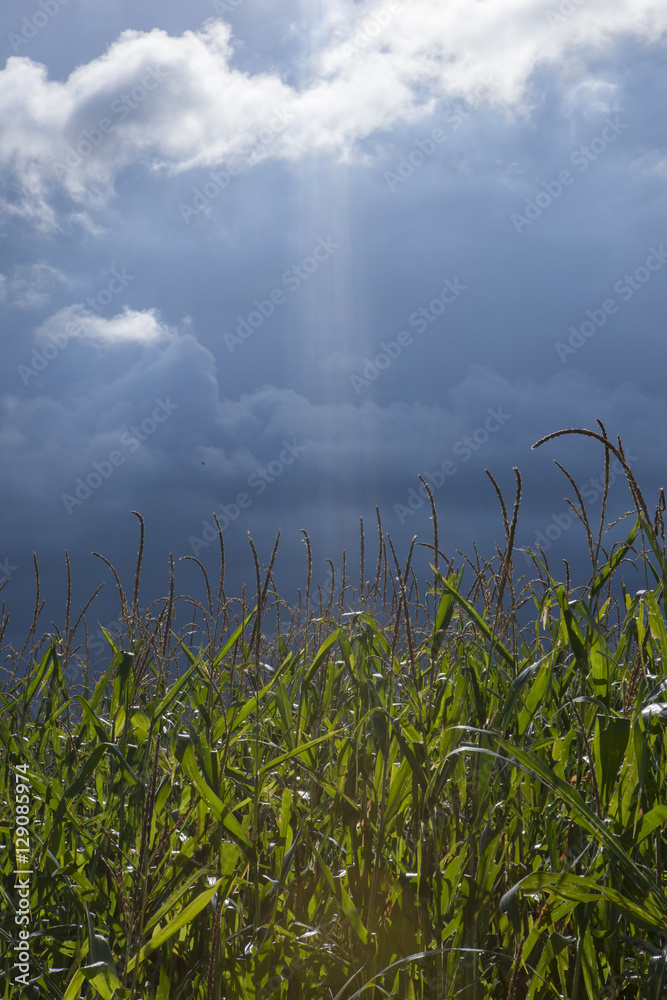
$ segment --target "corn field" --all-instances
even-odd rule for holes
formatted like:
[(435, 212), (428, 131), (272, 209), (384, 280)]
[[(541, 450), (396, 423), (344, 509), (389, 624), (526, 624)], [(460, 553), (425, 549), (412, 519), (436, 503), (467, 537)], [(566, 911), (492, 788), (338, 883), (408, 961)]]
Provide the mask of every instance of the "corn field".
[[(332, 577), (328, 593), (311, 588), (312, 560), (298, 606), (281, 600), (272, 581), (279, 540), (264, 568), (251, 540), (256, 579), (240, 599), (226, 596), (224, 539), (220, 531), (221, 570), (217, 591), (204, 571), (207, 601), (191, 601), (192, 623), (176, 634), (173, 557), (168, 596), (138, 615), (144, 528), (143, 518), (133, 595), (127, 596), (116, 575), (124, 629), (121, 638), (109, 637), (108, 665), (94, 677), (85, 662), (85, 614), (75, 621), (68, 598), (64, 628), (37, 641), (37, 625), (0, 684), (1, 782), (1, 996), (56, 1000), (221, 1000), (381, 1000), (613, 998), (656, 1000), (667, 995), (667, 750), (664, 495), (651, 516), (624, 456), (602, 431), (564, 430), (590, 436), (603, 444), (608, 479), (610, 455), (622, 462), (632, 499), (621, 541), (605, 548), (605, 500), (597, 534), (580, 499), (578, 510), (591, 556), (591, 579), (577, 589), (554, 578), (543, 553), (534, 553), (535, 580), (515, 581), (513, 554), (521, 494), (520, 472), (512, 516), (495, 481), (507, 542), (491, 561), (453, 561), (440, 550), (433, 498), (432, 576), (421, 584), (411, 566), (416, 542), (401, 561), (378, 518), (377, 561), (368, 568), (362, 522), (359, 585)], [(630, 595), (621, 578), (631, 560), (645, 574), (646, 588)], [(530, 610), (530, 629), (517, 624), (521, 609)]]

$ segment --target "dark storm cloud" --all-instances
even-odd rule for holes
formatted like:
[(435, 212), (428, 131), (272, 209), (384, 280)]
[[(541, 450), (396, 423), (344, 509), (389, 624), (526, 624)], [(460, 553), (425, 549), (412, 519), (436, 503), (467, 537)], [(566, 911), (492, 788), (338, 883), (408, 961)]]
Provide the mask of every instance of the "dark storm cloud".
[[(619, 433), (651, 506), (664, 468), (666, 409), (664, 394), (664, 85), (660, 81), (662, 7), (652, 3), (583, 6), (561, 23), (533, 4), (487, 12), (472, 24), (462, 5), (341, 5), (306, 24), (288, 4), (259, 24), (243, 2), (224, 12), (204, 4), (183, 8), (116, 5), (82, 40), (71, 13), (90, 19), (92, 7), (70, 1), (12, 56), (2, 76), (0, 295), (4, 312), (0, 404), (0, 463), (3, 473), (0, 585), (14, 611), (16, 638), (25, 633), (34, 597), (32, 551), (38, 551), (48, 618), (62, 618), (65, 548), (71, 554), (79, 605), (106, 579), (92, 618), (109, 622), (119, 613), (112, 580), (91, 549), (112, 558), (130, 588), (138, 537), (133, 508), (147, 517), (143, 607), (167, 590), (168, 555), (197, 557), (215, 576), (218, 554), (213, 512), (224, 527), (230, 592), (254, 578), (247, 532), (267, 561), (276, 532), (283, 531), (277, 573), (290, 595), (304, 582), (303, 527), (312, 536), (317, 574), (326, 581), (326, 558), (358, 560), (359, 517), (373, 535), (376, 504), (404, 559), (413, 534), (431, 540), (430, 512), (418, 476), (430, 482), (438, 506), (443, 550), (471, 552), (473, 540), (488, 557), (505, 541), (497, 499), (484, 470), (492, 471), (511, 506), (516, 465), (525, 479), (517, 545), (548, 544), (549, 557), (587, 571), (583, 534), (563, 498), (573, 493), (552, 459), (569, 468), (599, 516), (603, 453), (599, 445), (568, 436), (532, 452), (530, 446), (549, 431), (603, 421), (612, 437)], [(188, 560), (177, 563), (181, 592), (202, 592), (198, 568)], [(609, 502), (615, 516), (631, 506), (627, 488), (615, 472)], [(18, 29), (5, 11), (6, 34)]]

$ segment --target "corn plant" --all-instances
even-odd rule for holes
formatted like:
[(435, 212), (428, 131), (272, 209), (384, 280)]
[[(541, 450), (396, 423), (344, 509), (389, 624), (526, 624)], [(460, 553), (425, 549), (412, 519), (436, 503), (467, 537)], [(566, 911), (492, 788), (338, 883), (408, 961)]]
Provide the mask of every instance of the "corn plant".
[[(365, 580), (365, 535), (362, 521), (359, 588), (332, 578), (329, 593), (313, 595), (310, 539), (306, 590), (295, 607), (280, 598), (272, 582), (278, 539), (264, 575), (253, 543), (254, 599), (228, 600), (224, 591), (224, 542), (220, 530), (221, 574), (216, 597), (203, 567), (207, 601), (190, 600), (192, 623), (176, 633), (173, 559), (168, 597), (138, 615), (144, 519), (132, 601), (128, 601), (113, 567), (125, 627), (121, 638), (109, 637), (109, 666), (94, 678), (75, 638), (86, 616), (71, 625), (68, 597), (64, 630), (37, 641), (37, 616), (30, 633), (29, 670), (20, 671), (20, 653), (0, 687), (2, 763), (2, 941), (11, 956), (21, 909), (14, 887), (17, 786), (29, 788), (29, 976), (20, 993), (30, 998), (137, 1000), (245, 998), (249, 1000), (379, 1000), (609, 998), (657, 1000), (667, 994), (667, 751), (664, 496), (651, 517), (619, 442), (613, 446), (600, 422), (600, 432), (569, 429), (603, 443), (608, 488), (610, 454), (622, 462), (634, 505), (624, 536), (606, 552), (604, 506), (596, 538), (581, 501), (578, 510), (592, 559), (592, 576), (578, 592), (553, 576), (544, 552), (532, 553), (537, 578), (517, 581), (512, 558), (521, 497), (520, 472), (511, 520), (496, 481), (507, 544), (492, 560), (456, 564), (441, 552), (433, 497), (432, 577), (420, 586), (412, 566), (414, 540), (403, 565), (378, 519), (378, 557), (373, 582)], [(624, 564), (640, 560), (648, 586), (633, 595), (616, 585)], [(6, 1000), (16, 995), (16, 972), (6, 958), (0, 988)], [(519, 627), (520, 610), (533, 606), (534, 626)], [(268, 620), (276, 622), (276, 639), (263, 635)]]

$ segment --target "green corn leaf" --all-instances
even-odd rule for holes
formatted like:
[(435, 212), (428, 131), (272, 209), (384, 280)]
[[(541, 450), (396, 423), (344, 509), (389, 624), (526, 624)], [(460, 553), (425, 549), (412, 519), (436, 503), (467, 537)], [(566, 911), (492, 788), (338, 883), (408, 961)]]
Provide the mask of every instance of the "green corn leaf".
[(209, 785), (197, 767), (193, 745), (189, 742), (183, 753), (182, 760), (183, 769), (199, 792), (202, 798), (217, 818), (234, 838), (240, 842), (244, 847), (252, 851), (253, 847), (252, 843), (238, 821)]
[(243, 634), (249, 622), (251, 621), (257, 610), (255, 606), (250, 612), (242, 623), (238, 627), (217, 655), (211, 665), (211, 669), (215, 669), (234, 646), (239, 639)]
[(600, 699), (606, 707), (610, 708), (611, 688), (611, 674), (613, 658), (605, 639), (597, 632), (592, 639), (588, 655), (590, 667), (590, 677), (592, 684), (594, 696)]
[(225, 878), (220, 878), (175, 916), (162, 928), (154, 932), (153, 936), (141, 949), (138, 956), (131, 958), (127, 965), (127, 972), (131, 972), (137, 962), (142, 963), (151, 952), (160, 947), (179, 930), (184, 926), (191, 923), (210, 901)]
[(312, 678), (334, 644), (338, 642), (342, 630), (336, 629), (321, 645), (310, 666), (304, 676), (302, 684), (302, 692), (306, 690)]
[(331, 871), (322, 858), (316, 847), (310, 845), (319, 866), (325, 877), (333, 896), (340, 902), (344, 914), (355, 932), (365, 946), (368, 940), (368, 934), (358, 911), (351, 898), (343, 886), (341, 879), (334, 879)]
[(576, 903), (593, 903), (608, 901), (627, 917), (630, 921), (638, 926), (651, 931), (658, 931), (665, 926), (665, 912), (648, 903), (644, 905), (636, 900), (631, 899), (612, 888), (598, 883), (589, 877), (559, 873), (536, 872), (525, 877), (518, 885), (523, 892), (546, 891), (563, 900)]
[(629, 738), (631, 724), (629, 718), (610, 717), (605, 720), (601, 715), (596, 716), (593, 744), (593, 751), (596, 777), (603, 805), (607, 805), (624, 759)]
[(591, 586), (590, 595), (591, 602), (602, 588), (630, 549), (638, 531), (641, 525), (641, 520), (638, 519), (631, 530), (625, 541), (613, 554), (609, 561), (602, 569)]
[(67, 989), (63, 995), (62, 1000), (80, 1000), (80, 991), (85, 979), (84, 973), (79, 968), (74, 975)]
[[(566, 805), (574, 820), (603, 843), (637, 887), (638, 891), (657, 901), (656, 906), (665, 906), (665, 918), (667, 918), (667, 907), (661, 893), (657, 892), (655, 885), (632, 860), (623, 848), (618, 838), (611, 834), (605, 824), (591, 811), (577, 791), (555, 774), (534, 752), (522, 750), (498, 735), (481, 730), (471, 730), (488, 736), (490, 740), (497, 742), (506, 752), (508, 759), (553, 790)], [(476, 746), (464, 745), (453, 750), (451, 754), (465, 752), (486, 753), (496, 757), (500, 755)], [(463, 729), (470, 727), (455, 727)]]
[(511, 667), (514, 673), (515, 667), (515, 663), (514, 658), (505, 647), (492, 633), (488, 625), (484, 621), (473, 606), (467, 602), (449, 582), (432, 566), (433, 571), (443, 586), (458, 602), (477, 625), (482, 633), (489, 642), (491, 646), (499, 652), (507, 664)]

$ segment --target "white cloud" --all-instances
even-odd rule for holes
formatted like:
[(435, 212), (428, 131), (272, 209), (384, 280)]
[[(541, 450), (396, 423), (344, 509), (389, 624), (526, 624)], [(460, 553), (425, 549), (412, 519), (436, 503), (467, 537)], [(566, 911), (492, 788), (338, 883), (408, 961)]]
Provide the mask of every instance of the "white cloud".
[(42, 262), (28, 265), (15, 265), (11, 270), (9, 276), (0, 275), (0, 301), (23, 308), (35, 308), (47, 305), (51, 298), (50, 291), (57, 282), (65, 282), (65, 277), (60, 270)]
[(78, 303), (62, 309), (40, 325), (36, 332), (36, 338), (40, 345), (50, 340), (60, 344), (75, 338), (99, 346), (106, 346), (120, 344), (133, 344), (148, 345), (167, 340), (175, 334), (160, 321), (159, 315), (156, 309), (138, 311), (125, 307), (123, 311), (108, 318), (95, 314)]
[(527, 114), (531, 108), (530, 77), (543, 64), (558, 65), (565, 78), (572, 78), (569, 100), (607, 106), (612, 96), (605, 81), (596, 77), (591, 56), (606, 53), (619, 37), (630, 34), (650, 43), (659, 41), (667, 27), (667, 7), (659, 0), (588, 0), (556, 25), (548, 23), (549, 9), (533, 0), (501, 0), (471, 5), (469, 0), (454, 0), (446, 5), (424, 0), (353, 3), (336, 3), (312, 32), (313, 52), (302, 89), (296, 90), (272, 71), (249, 73), (235, 69), (231, 27), (213, 19), (200, 30), (173, 37), (160, 30), (123, 32), (104, 55), (74, 70), (65, 82), (48, 80), (46, 68), (25, 57), (11, 57), (0, 76), (0, 166), (21, 178), (22, 197), (6, 208), (46, 228), (57, 226), (51, 205), (51, 190), (62, 186), (73, 201), (90, 209), (105, 203), (112, 194), (115, 176), (124, 166), (142, 160), (172, 172), (224, 164), (245, 169), (265, 157), (297, 159), (316, 150), (349, 159), (359, 138), (428, 115), (440, 100), (471, 96), (480, 84), (491, 81), (495, 90), (488, 100), (507, 114)]

